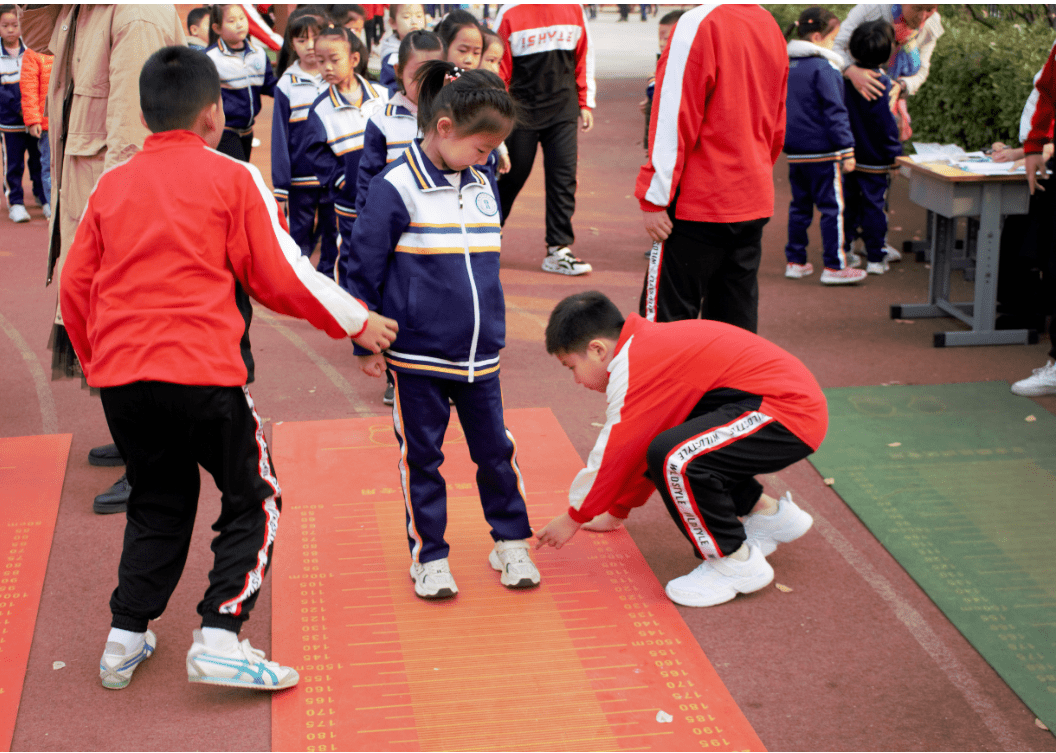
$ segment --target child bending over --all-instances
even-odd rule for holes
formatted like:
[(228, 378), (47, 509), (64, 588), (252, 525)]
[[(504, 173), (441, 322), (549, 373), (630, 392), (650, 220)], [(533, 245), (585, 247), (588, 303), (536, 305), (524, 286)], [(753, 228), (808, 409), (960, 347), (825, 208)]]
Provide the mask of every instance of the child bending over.
[(704, 319), (655, 324), (633, 314), (625, 321), (617, 307), (600, 292), (590, 291), (565, 298), (552, 312), (546, 331), (546, 349), (572, 371), (576, 382), (608, 396), (607, 419), (586, 466), (571, 484), (569, 509), (537, 533), (537, 546), (564, 546), (581, 526), (590, 530), (613, 530), (657, 488), (675, 521), (704, 563), (688, 574), (667, 583), (666, 592), (674, 602), (687, 606), (712, 606), (767, 586), (775, 575), (765, 558), (778, 544), (800, 538), (812, 525), (812, 517), (794, 504), (788, 493), (778, 501), (764, 494), (755, 474), (776, 472), (810, 455), (820, 446), (827, 429), (827, 403), (815, 379), (798, 359), (766, 340), (739, 327)]
[[(213, 151), (221, 139), (225, 122), (219, 75), (207, 55), (181, 46), (163, 48), (147, 59), (139, 79), (142, 118), (151, 132), (139, 153), (101, 175), (88, 202), (62, 274), (61, 313), (89, 385), (99, 388), (108, 426), (126, 464), (131, 490), (117, 585), (110, 602), (113, 620), (100, 663), (102, 685), (115, 690), (127, 686), (137, 665), (154, 654), (157, 638), (147, 625), (162, 615), (183, 571), (191, 541), (199, 495), (199, 464), (211, 474), (223, 495), (212, 547), (216, 559), (198, 612), (203, 617), (185, 661), (190, 682), (274, 690), (297, 684), (297, 671), (268, 660), (237, 634), (253, 608), (270, 561), (281, 510), (281, 494), (259, 417), (247, 387), (255, 372), (247, 334), (252, 313), (249, 296), (278, 313), (305, 319), (334, 338), (350, 337), (373, 352), (386, 348), (396, 335), (396, 323), (369, 312), (332, 281), (315, 272), (286, 231), (286, 223), (257, 168)], [(195, 181), (187, 180), (186, 165), (201, 166)]]
[(401, 451), (399, 467), (406, 508), (407, 531), (415, 593), (423, 599), (453, 597), (458, 590), (448, 563), (449, 547), (444, 538), (447, 519), (445, 482), (438, 469), (443, 461), (442, 443), (450, 417), (449, 398), (457, 409), (472, 459), (478, 465), (477, 484), (494, 545), (487, 558), (507, 588), (536, 587), (541, 577), (528, 555), (530, 529), (521, 474), (516, 462), (516, 444), (504, 424), (498, 360), (505, 336), (504, 297), (499, 279), (500, 235), (497, 200), (488, 182), (477, 169), (512, 130), (516, 107), (499, 77), (479, 69), (459, 72), (452, 64), (431, 59), (419, 70), (418, 122), (423, 135), (371, 182), (364, 208), (352, 231), (353, 255), (342, 257), (347, 288), (370, 308), (398, 321), (403, 334), (383, 357), (359, 351), (363, 372), (380, 378), (387, 364), (395, 380), (394, 428)]

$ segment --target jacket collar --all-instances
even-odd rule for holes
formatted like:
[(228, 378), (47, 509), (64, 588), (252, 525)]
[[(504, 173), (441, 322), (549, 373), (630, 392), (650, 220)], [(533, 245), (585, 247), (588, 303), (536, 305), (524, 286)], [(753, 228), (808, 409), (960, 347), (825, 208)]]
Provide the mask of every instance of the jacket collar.
[[(363, 94), (363, 98), (360, 107), (368, 102), (380, 97), (378, 90), (373, 87), (370, 83), (358, 75), (355, 75)], [(332, 106), (336, 109), (341, 109), (354, 106), (341, 94), (336, 85), (329, 85), (328, 93)]]
[[(434, 165), (421, 149), (421, 139), (415, 138), (405, 153), (410, 170), (418, 186), (422, 192), (447, 189), (455, 190), (439, 168)], [(474, 184), (482, 186), (486, 185), (486, 180), (481, 173), (471, 166), (461, 172), (460, 190)]]
[(226, 44), (222, 38), (218, 38), (216, 44), (222, 54), (234, 57), (246, 55), (258, 51), (253, 45), (251, 37), (247, 36), (244, 42), (245, 47), (240, 50), (233, 50)]
[(298, 61), (294, 61), (294, 63), (287, 68), (286, 72), (289, 73), (293, 84), (305, 85), (308, 84), (315, 85), (322, 81), (321, 74), (308, 74), (301, 68)]
[(417, 119), (417, 106), (413, 103), (402, 92), (398, 92), (390, 98), (385, 113), (388, 116), (396, 116), (409, 117)]
[(181, 129), (152, 133), (145, 138), (143, 151), (152, 151), (175, 146), (208, 146), (202, 137), (192, 131)]
[(796, 39), (788, 42), (788, 54), (790, 58), (822, 57), (842, 69), (845, 62), (840, 54), (812, 43), (806, 40)]
[[(18, 39), (19, 45), (19, 50), (18, 54), (19, 56), (25, 53), (26, 49), (27, 49), (21, 37)], [(11, 57), (8, 51), (7, 47), (0, 43), (0, 55)]]

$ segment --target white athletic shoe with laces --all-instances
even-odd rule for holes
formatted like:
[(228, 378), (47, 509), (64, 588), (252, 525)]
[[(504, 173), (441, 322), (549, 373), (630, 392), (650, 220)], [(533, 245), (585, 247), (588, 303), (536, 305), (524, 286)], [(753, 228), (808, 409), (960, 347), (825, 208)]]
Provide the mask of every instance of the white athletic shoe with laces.
[(118, 642), (107, 641), (100, 663), (100, 677), (103, 688), (111, 689), (122, 689), (129, 684), (133, 673), (139, 664), (153, 655), (157, 642), (156, 636), (149, 628), (144, 635), (144, 643), (138, 650), (130, 654), (125, 646)]
[(888, 261), (886, 260), (879, 262), (868, 262), (866, 268), (866, 274), (881, 275), (888, 271), (889, 271)]
[(530, 544), (525, 540), (513, 540), (509, 541), (497, 541), (493, 550), (489, 554), (489, 563), (491, 567), (501, 573), (500, 582), (508, 588), (515, 589), (535, 587), (539, 585), (541, 578), (540, 574), (530, 557), (529, 552)]
[(1032, 375), (1011, 385), (1011, 392), (1017, 395), (1029, 397), (1034, 397), (1052, 394), (1056, 394), (1056, 362), (1050, 359), (1045, 366), (1034, 369)]
[(22, 223), (29, 222), (31, 218), (24, 205), (12, 205), (9, 209), (9, 219), (15, 223)]
[(884, 261), (889, 263), (901, 261), (902, 259), (902, 254), (899, 250), (886, 243), (882, 249), (885, 255)]
[(194, 633), (194, 642), (185, 659), (189, 682), (271, 691), (292, 687), (299, 682), (297, 670), (266, 659), (264, 652), (251, 646), (248, 639), (242, 641), (230, 650), (215, 649), (207, 645), (201, 631), (196, 629)]
[(787, 543), (797, 539), (803, 535), (812, 527), (813, 518), (794, 503), (791, 494), (787, 492), (778, 501), (778, 511), (772, 515), (753, 514), (745, 517), (743, 522), (748, 544), (757, 547), (764, 556), (768, 556), (775, 551), (779, 543)]
[(440, 599), (453, 597), (458, 593), (458, 589), (450, 570), (447, 558), (423, 563), (413, 562), (410, 569), (410, 576), (414, 582), (415, 594), (424, 599)]
[(592, 266), (576, 257), (568, 247), (561, 247), (553, 251), (548, 251), (541, 267), (543, 271), (573, 276), (583, 275), (592, 271)]
[(774, 571), (757, 546), (749, 545), (749, 558), (745, 561), (737, 560), (730, 556), (712, 560), (707, 560), (690, 573), (670, 581), (664, 589), (671, 600), (683, 606), (702, 607), (717, 605), (731, 600), (739, 593), (750, 593), (766, 587), (774, 579)]

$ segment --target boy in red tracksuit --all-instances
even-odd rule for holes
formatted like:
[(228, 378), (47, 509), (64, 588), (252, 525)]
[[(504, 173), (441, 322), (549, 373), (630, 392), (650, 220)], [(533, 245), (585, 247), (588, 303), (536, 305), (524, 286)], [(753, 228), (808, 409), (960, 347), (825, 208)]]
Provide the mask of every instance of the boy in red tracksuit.
[(312, 267), (288, 232), (285, 220), (257, 168), (216, 152), (225, 122), (218, 71), (205, 54), (182, 46), (162, 48), (147, 60), (138, 80), (144, 124), (152, 131), (139, 154), (101, 174), (87, 204), (63, 270), (60, 301), (64, 322), (89, 384), (99, 389), (108, 425), (126, 464), (131, 490), (117, 587), (111, 598), (112, 626), (99, 667), (104, 688), (127, 687), (135, 667), (155, 651), (156, 637), (147, 624), (162, 614), (186, 563), (199, 495), (199, 464), (211, 473), (222, 494), (210, 584), (197, 608), (203, 619), (186, 660), (189, 681), (266, 690), (290, 687), (298, 681), (297, 671), (270, 661), (237, 634), (255, 602), (270, 560), (281, 508), (280, 491), (259, 417), (246, 385), (254, 376), (248, 334), (252, 311), (249, 295), (277, 312), (305, 319), (334, 338), (348, 337), (377, 353), (395, 339), (396, 323), (372, 313)]
[(789, 61), (784, 37), (770, 13), (757, 5), (721, 5), (696, 7), (680, 18), (659, 63), (650, 123), (649, 159), (639, 172), (635, 193), (641, 204), (645, 229), (654, 242), (639, 312), (651, 321), (707, 318), (734, 324), (753, 332), (757, 330), (758, 274), (763, 227), (774, 212), (773, 167), (783, 146)]
[(826, 401), (814, 377), (798, 359), (763, 338), (728, 324), (704, 320), (652, 323), (634, 314), (626, 320), (610, 300), (597, 291), (570, 295), (554, 308), (546, 332), (546, 345), (586, 388), (607, 393), (607, 419), (586, 465), (571, 485), (569, 510), (537, 533), (537, 546), (563, 546), (581, 526), (589, 530), (613, 530), (658, 489), (676, 523), (704, 562), (690, 573), (667, 583), (666, 592), (674, 602), (687, 606), (712, 606), (767, 586), (775, 575), (765, 558), (779, 544), (801, 537), (812, 525), (812, 517), (795, 505), (788, 493), (778, 501), (764, 494), (755, 474), (776, 472), (814, 453), (824, 439), (828, 422)]

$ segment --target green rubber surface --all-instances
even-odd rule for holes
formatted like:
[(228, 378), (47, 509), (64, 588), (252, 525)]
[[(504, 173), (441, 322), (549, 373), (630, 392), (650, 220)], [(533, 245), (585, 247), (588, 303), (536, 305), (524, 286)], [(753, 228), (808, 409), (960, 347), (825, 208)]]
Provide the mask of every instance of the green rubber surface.
[(827, 389), (831, 424), (825, 442), (810, 460), (852, 510), (987, 661), (1050, 729), (1056, 728), (1056, 417), (1029, 399), (1012, 395), (1006, 382)]

